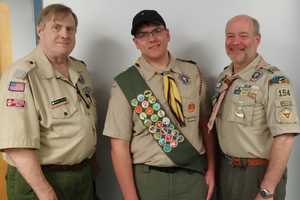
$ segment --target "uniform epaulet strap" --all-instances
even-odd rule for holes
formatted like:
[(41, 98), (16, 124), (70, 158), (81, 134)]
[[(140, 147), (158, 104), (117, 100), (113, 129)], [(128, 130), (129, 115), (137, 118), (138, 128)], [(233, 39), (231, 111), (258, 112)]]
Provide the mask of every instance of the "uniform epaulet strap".
[(70, 55), (70, 59), (74, 60), (75, 61), (79, 62), (85, 65), (86, 67), (86, 63), (82, 60), (80, 60), (71, 56)]
[(223, 68), (225, 69), (222, 70), (225, 70), (229, 68), (229, 65)]
[(268, 72), (268, 73), (273, 74), (278, 71), (280, 71), (278, 67), (273, 66), (269, 65), (265, 66), (263, 66), (262, 69)]
[(196, 62), (192, 60), (188, 60), (177, 58), (176, 59), (176, 60), (184, 62), (186, 62), (196, 65), (198, 64)]
[(36, 66), (36, 62), (33, 60), (26, 60), (22, 62), (21, 62), (15, 67), (13, 77), (19, 79), (25, 79), (25, 78), (29, 72), (35, 68)]

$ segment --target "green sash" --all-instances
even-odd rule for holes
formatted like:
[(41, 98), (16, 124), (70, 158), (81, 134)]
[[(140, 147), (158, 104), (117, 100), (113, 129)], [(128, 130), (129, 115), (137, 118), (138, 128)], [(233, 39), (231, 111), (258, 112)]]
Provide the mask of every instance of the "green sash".
[(207, 163), (205, 155), (200, 155), (199, 153), (178, 129), (175, 124), (171, 122), (170, 118), (166, 116), (166, 113), (141, 75), (134, 65), (132, 67), (118, 75), (115, 79), (121, 89), (129, 102), (133, 111), (137, 114), (142, 122), (148, 129), (154, 139), (161, 147), (168, 157), (177, 165), (181, 167), (201, 172), (201, 173), (205, 172)]

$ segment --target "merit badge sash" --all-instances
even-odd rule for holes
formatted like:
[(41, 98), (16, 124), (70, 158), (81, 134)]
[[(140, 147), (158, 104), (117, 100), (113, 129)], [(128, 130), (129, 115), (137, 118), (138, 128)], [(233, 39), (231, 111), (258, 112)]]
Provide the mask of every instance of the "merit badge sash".
[(118, 75), (115, 79), (121, 89), (129, 102), (133, 111), (137, 114), (144, 125), (152, 135), (154, 139), (162, 149), (163, 152), (177, 165), (181, 167), (201, 172), (203, 173), (206, 168), (206, 157), (198, 152), (170, 119), (153, 93), (135, 66), (131, 66), (129, 69)]

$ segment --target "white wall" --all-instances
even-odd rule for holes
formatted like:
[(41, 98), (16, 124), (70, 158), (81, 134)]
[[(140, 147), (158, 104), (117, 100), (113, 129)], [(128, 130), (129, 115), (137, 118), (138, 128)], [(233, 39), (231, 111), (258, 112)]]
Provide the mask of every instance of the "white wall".
[[(100, 115), (99, 126), (101, 131), (103, 127), (111, 82), (113, 77), (132, 63), (138, 54), (132, 42), (130, 31), (132, 18), (140, 9), (157, 9), (164, 17), (171, 32), (172, 40), (169, 48), (177, 57), (195, 60), (201, 65), (204, 73), (208, 78), (212, 87), (217, 75), (229, 61), (224, 50), (224, 27), (226, 22), (231, 16), (239, 14), (247, 14), (255, 17), (261, 22), (262, 42), (260, 50), (267, 61), (281, 68), (290, 78), (295, 85), (298, 105), (300, 107), (300, 79), (296, 77), (300, 70), (297, 66), (300, 62), (300, 41), (298, 36), (300, 31), (299, 21), (300, 15), (299, 11), (300, 3), (296, 0), (243, 0), (227, 0), (221, 1), (213, 0), (209, 1), (199, 0), (180, 1), (168, 0), (71, 0), (44, 0), (44, 6), (53, 3), (63, 3), (71, 7), (79, 17), (79, 27), (77, 37), (77, 45), (72, 55), (86, 61), (91, 72), (97, 94), (98, 110)], [(99, 147), (97, 152), (100, 165), (102, 169), (97, 177), (97, 187), (99, 196), (104, 200), (116, 200), (121, 198), (115, 178), (112, 171), (108, 142), (106, 138), (101, 137)], [(29, 29), (33, 29), (30, 22), (23, 22), (28, 13), (23, 10), (30, 10), (30, 4), (26, 4), (24, 0), (9, 0), (9, 2), (18, 2), (18, 10), (14, 21), (18, 29), (13, 29), (14, 47), (20, 54), (16, 53), (15, 58), (24, 53), (33, 46), (27, 42), (33, 39), (24, 33)], [(300, 193), (299, 187), (300, 183), (299, 163), (300, 157), (300, 143), (298, 138), (289, 165), (289, 175), (287, 191), (287, 200), (299, 199)]]

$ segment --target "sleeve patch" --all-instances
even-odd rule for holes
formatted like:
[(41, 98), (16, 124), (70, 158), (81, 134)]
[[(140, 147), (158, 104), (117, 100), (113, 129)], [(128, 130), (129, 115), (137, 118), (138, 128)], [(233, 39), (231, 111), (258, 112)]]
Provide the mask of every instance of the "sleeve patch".
[(289, 83), (289, 80), (284, 76), (275, 76), (270, 80), (270, 84), (276, 84)]
[(8, 108), (9, 107), (24, 108), (25, 106), (25, 100), (18, 99), (14, 99), (10, 98), (9, 100), (8, 98), (6, 104)]
[(11, 81), (8, 88), (9, 91), (18, 92), (24, 92), (25, 90), (25, 83), (23, 82), (19, 82)]
[(282, 100), (284, 101), (280, 101), (280, 106), (284, 107), (288, 106), (292, 106), (292, 101), (288, 100)]
[(287, 97), (291, 96), (291, 93), (289, 89), (287, 88), (280, 88), (278, 89), (277, 90), (277, 95), (280, 97)]
[(278, 116), (278, 121), (281, 123), (294, 123), (296, 122), (295, 115), (294, 111), (290, 108), (286, 107), (284, 108), (278, 109), (277, 118)]

